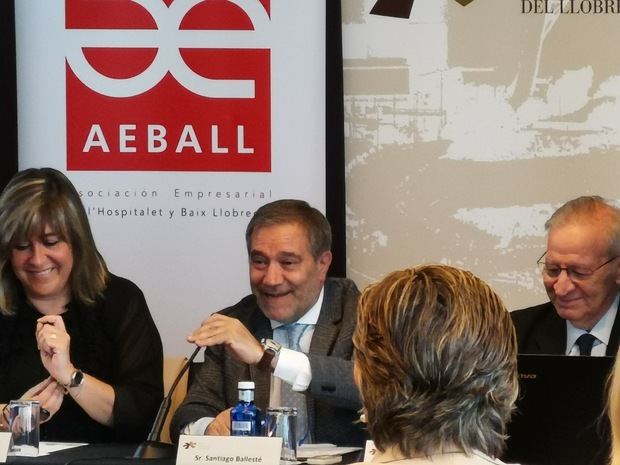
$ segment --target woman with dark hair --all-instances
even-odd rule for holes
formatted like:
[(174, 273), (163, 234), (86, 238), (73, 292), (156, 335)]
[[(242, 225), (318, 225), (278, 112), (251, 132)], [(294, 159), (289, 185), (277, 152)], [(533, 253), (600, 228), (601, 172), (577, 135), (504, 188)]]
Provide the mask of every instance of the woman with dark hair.
[(504, 447), (505, 426), (511, 414), (518, 390), (516, 364), (517, 349), (515, 332), (508, 312), (497, 295), (481, 280), (469, 272), (442, 265), (429, 265), (394, 272), (364, 291), (359, 301), (357, 326), (353, 337), (355, 378), (361, 393), (369, 432), (378, 451), (372, 462), (400, 464), (475, 465), (502, 464), (497, 458)]
[(96, 247), (84, 208), (77, 192), (65, 175), (51, 168), (20, 171), (9, 183), (0, 196), (0, 381), (0, 427), (7, 428), (6, 403), (17, 398), (38, 400), (48, 419), (41, 425), (41, 440), (98, 442), (115, 441), (137, 441), (145, 438), (163, 396), (162, 366), (163, 356), (161, 340), (142, 293), (134, 283), (110, 273)]

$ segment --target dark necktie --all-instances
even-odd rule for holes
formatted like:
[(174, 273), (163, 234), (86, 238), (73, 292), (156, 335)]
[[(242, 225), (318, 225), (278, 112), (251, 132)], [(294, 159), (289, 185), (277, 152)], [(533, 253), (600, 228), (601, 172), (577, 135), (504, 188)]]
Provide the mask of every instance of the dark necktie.
[(580, 355), (585, 356), (590, 356), (593, 344), (597, 338), (589, 333), (583, 333), (576, 341), (576, 345), (579, 347)]

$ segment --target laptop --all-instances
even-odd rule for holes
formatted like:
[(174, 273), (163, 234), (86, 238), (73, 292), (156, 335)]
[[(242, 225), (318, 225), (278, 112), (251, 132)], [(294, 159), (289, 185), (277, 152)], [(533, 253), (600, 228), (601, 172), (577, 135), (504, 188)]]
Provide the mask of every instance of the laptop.
[(506, 462), (527, 465), (607, 465), (609, 453), (609, 427), (605, 410), (607, 378), (613, 367), (614, 357), (583, 357), (575, 356), (518, 354), (518, 365), (520, 384), (520, 392), (516, 410), (508, 427), (507, 451), (501, 459)]

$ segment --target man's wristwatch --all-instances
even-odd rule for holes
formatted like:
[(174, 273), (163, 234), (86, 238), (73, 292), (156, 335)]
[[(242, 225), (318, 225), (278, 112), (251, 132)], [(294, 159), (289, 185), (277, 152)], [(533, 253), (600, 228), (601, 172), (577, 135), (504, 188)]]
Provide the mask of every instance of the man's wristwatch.
[(84, 381), (84, 375), (82, 371), (78, 369), (76, 369), (72, 374), (70, 380), (71, 381), (67, 384), (63, 385), (65, 389), (66, 390), (77, 387), (82, 385)]
[(272, 361), (275, 357), (279, 355), (282, 346), (277, 342), (271, 339), (262, 338), (261, 343), (264, 349), (263, 355), (257, 365), (260, 370), (267, 371), (271, 371), (271, 365)]

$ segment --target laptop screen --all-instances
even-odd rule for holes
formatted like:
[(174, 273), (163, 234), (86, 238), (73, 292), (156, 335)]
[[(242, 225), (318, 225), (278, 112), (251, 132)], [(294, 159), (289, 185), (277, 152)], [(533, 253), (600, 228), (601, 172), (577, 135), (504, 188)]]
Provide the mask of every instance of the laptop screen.
[(528, 465), (607, 465), (609, 453), (609, 428), (605, 410), (607, 379), (614, 362), (614, 357), (572, 357), (561, 355), (540, 355), (518, 354), (518, 365), (520, 384), (520, 392), (516, 410), (508, 427), (507, 451), (503, 457), (503, 461)]

